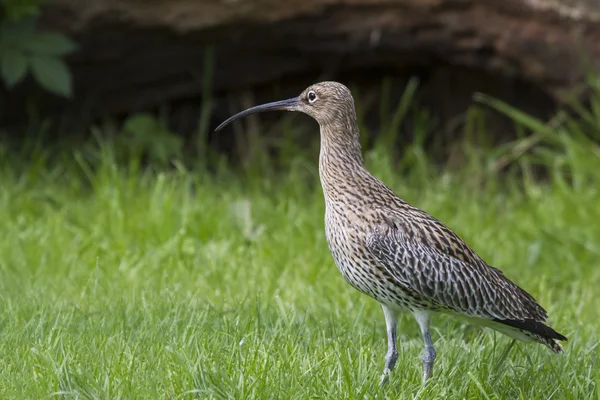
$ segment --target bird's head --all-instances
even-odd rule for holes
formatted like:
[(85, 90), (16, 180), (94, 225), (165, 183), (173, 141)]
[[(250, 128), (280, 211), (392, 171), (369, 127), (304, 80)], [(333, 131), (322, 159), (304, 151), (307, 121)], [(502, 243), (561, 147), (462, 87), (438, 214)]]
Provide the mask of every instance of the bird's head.
[(355, 119), (354, 101), (350, 91), (347, 87), (340, 83), (331, 81), (326, 81), (311, 85), (302, 92), (299, 96), (284, 100), (265, 104), (253, 107), (239, 113), (229, 118), (217, 127), (216, 130), (220, 130), (233, 121), (244, 116), (255, 113), (275, 110), (298, 111), (307, 114), (315, 119), (321, 127), (337, 123), (348, 124), (348, 119), (351, 118)]

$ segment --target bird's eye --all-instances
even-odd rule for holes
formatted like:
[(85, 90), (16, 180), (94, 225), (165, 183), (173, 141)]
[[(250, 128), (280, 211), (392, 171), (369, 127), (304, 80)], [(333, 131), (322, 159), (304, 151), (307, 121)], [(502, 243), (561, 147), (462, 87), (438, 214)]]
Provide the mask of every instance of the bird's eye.
[(314, 103), (317, 99), (317, 96), (315, 92), (314, 91), (310, 91), (307, 96), (310, 103)]

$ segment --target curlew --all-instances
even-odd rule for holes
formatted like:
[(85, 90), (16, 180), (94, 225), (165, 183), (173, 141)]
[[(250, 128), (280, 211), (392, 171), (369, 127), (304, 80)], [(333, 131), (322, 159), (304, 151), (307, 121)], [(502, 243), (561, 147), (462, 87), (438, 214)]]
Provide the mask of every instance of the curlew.
[(456, 234), (437, 219), (401, 199), (381, 181), (369, 173), (364, 167), (353, 98), (348, 88), (338, 82), (321, 82), (308, 87), (298, 97), (253, 107), (231, 117), (217, 127), (218, 131), (234, 120), (249, 114), (273, 110), (300, 111), (312, 117), (319, 123), (321, 139), (319, 162), (319, 174), (325, 201), (325, 231), (329, 249), (342, 276), (354, 288), (378, 301), (382, 306), (386, 324), (388, 347), (380, 383), (384, 385), (398, 358), (396, 335), (398, 314), (404, 311), (412, 313), (418, 324), (424, 341), (423, 364), (423, 382), (427, 381), (431, 376), (436, 354), (430, 334), (430, 318), (433, 313), (449, 313), (465, 317), (470, 321), (496, 330), (515, 339), (542, 343), (556, 353), (563, 353), (557, 341), (568, 339), (545, 324), (548, 314), (533, 297), (506, 277), (500, 270), (489, 265)]

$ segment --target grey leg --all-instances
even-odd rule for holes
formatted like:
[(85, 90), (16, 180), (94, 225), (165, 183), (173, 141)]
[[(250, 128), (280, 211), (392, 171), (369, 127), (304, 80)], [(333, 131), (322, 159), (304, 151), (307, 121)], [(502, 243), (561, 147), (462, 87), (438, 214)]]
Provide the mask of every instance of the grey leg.
[(395, 311), (384, 305), (382, 306), (386, 322), (388, 349), (385, 359), (385, 367), (380, 382), (380, 386), (385, 385), (388, 379), (388, 375), (393, 369), (396, 363), (398, 356), (396, 341), (397, 315)]
[(421, 330), (422, 335), (424, 340), (425, 348), (424, 352), (422, 356), (423, 366), (424, 371), (423, 380), (424, 384), (430, 378), (432, 373), (434, 362), (436, 358), (436, 352), (433, 346), (430, 334), (430, 317), (429, 313), (422, 311), (414, 311), (413, 314), (419, 325)]

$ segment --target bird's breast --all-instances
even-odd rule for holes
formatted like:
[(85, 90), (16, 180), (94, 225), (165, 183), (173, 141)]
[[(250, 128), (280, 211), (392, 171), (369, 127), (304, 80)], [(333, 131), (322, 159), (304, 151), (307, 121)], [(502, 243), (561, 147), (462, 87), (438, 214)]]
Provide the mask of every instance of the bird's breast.
[(356, 289), (383, 304), (395, 307), (406, 308), (412, 308), (414, 300), (401, 284), (400, 286), (367, 248), (367, 239), (377, 224), (376, 214), (372, 209), (362, 208), (353, 209), (336, 204), (326, 203), (325, 224), (326, 236), (329, 248), (338, 269), (345, 280)]
[(327, 205), (325, 216), (325, 232), (330, 252), (341, 274), (347, 282), (360, 291), (373, 297), (377, 297), (375, 281), (381, 277), (381, 271), (376, 261), (366, 249), (366, 239), (370, 229), (368, 222), (359, 218), (356, 213), (348, 212), (347, 208), (343, 211), (337, 209), (335, 205)]

